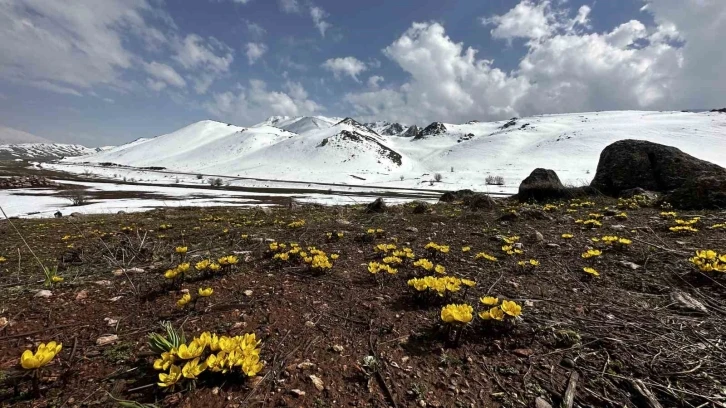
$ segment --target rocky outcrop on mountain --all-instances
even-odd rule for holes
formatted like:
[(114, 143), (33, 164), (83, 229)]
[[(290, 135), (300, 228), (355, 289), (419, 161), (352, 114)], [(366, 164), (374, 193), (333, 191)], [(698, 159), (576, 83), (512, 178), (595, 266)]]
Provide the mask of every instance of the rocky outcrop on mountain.
[(524, 180), (520, 184), (517, 196), (520, 202), (537, 201), (543, 201), (562, 198), (566, 196), (567, 192), (564, 186), (555, 172), (549, 169), (537, 168)]
[(414, 137), (414, 138), (418, 135), (421, 130), (418, 126), (414, 125), (411, 125), (406, 131), (401, 134), (402, 137)]
[(364, 147), (375, 151), (379, 158), (389, 160), (393, 165), (402, 166), (402, 155), (386, 146), (374, 137), (359, 132), (343, 130), (335, 136), (326, 138), (316, 147), (321, 148), (326, 146), (331, 147), (348, 147), (352, 144), (358, 144), (359, 146), (352, 149), (360, 149)]
[(50, 180), (45, 177), (39, 176), (23, 176), (19, 177), (0, 178), (0, 189), (32, 188), (47, 187), (54, 186), (57, 184)]
[(347, 125), (352, 126), (360, 130), (372, 133), (378, 135), (376, 131), (365, 125), (349, 117), (346, 117), (346, 118), (335, 124), (335, 126), (340, 125)]
[(433, 122), (421, 131), (415, 136), (414, 140), (422, 139), (428, 136), (443, 134), (447, 132), (447, 128), (443, 123), (439, 122)]
[(397, 135), (403, 132), (404, 128), (401, 124), (397, 123), (393, 123), (384, 128), (381, 132), (382, 135), (393, 136), (393, 135)]

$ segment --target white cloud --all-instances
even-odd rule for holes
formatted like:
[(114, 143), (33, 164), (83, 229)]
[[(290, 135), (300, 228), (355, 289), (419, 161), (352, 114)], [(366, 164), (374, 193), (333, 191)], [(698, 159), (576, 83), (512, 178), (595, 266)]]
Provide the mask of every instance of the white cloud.
[[(176, 53), (173, 58), (185, 68), (190, 69), (202, 68), (211, 72), (227, 72), (233, 60), (232, 51), (211, 36), (207, 42), (197, 34), (189, 34), (175, 45)], [(224, 55), (217, 55), (219, 53)]]
[(247, 28), (251, 35), (258, 37), (259, 37), (263, 36), (266, 32), (266, 30), (259, 24), (248, 20), (244, 20), (245, 23)]
[(359, 81), (357, 75), (366, 70), (367, 68), (363, 62), (355, 58), (356, 57), (350, 57), (327, 59), (321, 66), (325, 69), (332, 72), (335, 78), (339, 79), (341, 75), (347, 75), (356, 81)]
[(381, 82), (384, 81), (384, 77), (376, 75), (375, 75), (368, 78), (368, 83), (369, 87), (374, 88), (379, 88)]
[(261, 58), (263, 54), (267, 51), (267, 46), (262, 43), (253, 43), (251, 42), (246, 44), (246, 55), (248, 59), (249, 64), (252, 65), (259, 59)]
[(157, 92), (161, 91), (167, 87), (167, 84), (163, 81), (159, 81), (149, 78), (147, 78), (146, 83), (148, 88), (149, 88)]
[(550, 34), (554, 28), (552, 24), (554, 22), (554, 18), (549, 9), (550, 5), (550, 1), (543, 1), (538, 4), (528, 0), (524, 0), (505, 14), (482, 18), (482, 24), (495, 26), (491, 31), (492, 36), (496, 38), (511, 39), (519, 37), (536, 39), (544, 37)]
[(109, 85), (122, 86), (121, 71), (131, 68), (136, 59), (133, 53), (125, 48), (124, 41), (128, 36), (143, 39), (164, 38), (159, 30), (151, 30), (145, 21), (145, 17), (151, 13), (152, 7), (144, 0), (81, 0), (70, 2), (62, 2), (38, 0), (2, 0), (0, 4), (0, 77), (25, 84), (44, 83), (44, 88), (60, 92), (77, 94), (96, 85)]
[(720, 0), (648, 0), (646, 12), (653, 14), (655, 25), (646, 26), (642, 21), (628, 21), (602, 33), (593, 32), (589, 25), (590, 7), (582, 7), (575, 13), (546, 1), (537, 3), (525, 0), (503, 15), (486, 17), (483, 22), (492, 25), (492, 36), (509, 41), (516, 38), (526, 38), (525, 52), (516, 69), (507, 73), (495, 67), (490, 60), (477, 58), (477, 51), (449, 38), (439, 23), (416, 23), (397, 40), (382, 51), (410, 77), (402, 86), (348, 93), (345, 98), (362, 119), (385, 119), (424, 124), (434, 120), (461, 122), (473, 119), (494, 120), (519, 115), (616, 109), (669, 109), (704, 108), (724, 105), (722, 95), (726, 94), (726, 53), (721, 52), (721, 38), (726, 32), (726, 9)]
[(165, 64), (154, 61), (153, 62), (145, 64), (144, 68), (149, 74), (157, 79), (165, 82), (170, 85), (180, 88), (186, 87), (186, 81), (171, 67)]
[(302, 10), (297, 0), (278, 0), (278, 5), (279, 3), (280, 10), (286, 13), (298, 13)]
[(242, 124), (249, 125), (260, 122), (271, 115), (287, 115), (292, 116), (309, 115), (322, 110), (321, 106), (309, 99), (307, 93), (299, 83), (287, 82), (284, 86), (287, 92), (273, 91), (268, 90), (266, 82), (259, 80), (250, 80), (248, 86), (239, 85), (235, 91), (230, 91), (214, 94), (213, 99), (204, 105), (208, 112), (220, 119)]
[(325, 37), (326, 30), (330, 28), (332, 24), (330, 24), (324, 20), (329, 15), (324, 10), (316, 6), (312, 6), (310, 9), (310, 14), (313, 21), (315, 25), (318, 29), (321, 35), (321, 36)]

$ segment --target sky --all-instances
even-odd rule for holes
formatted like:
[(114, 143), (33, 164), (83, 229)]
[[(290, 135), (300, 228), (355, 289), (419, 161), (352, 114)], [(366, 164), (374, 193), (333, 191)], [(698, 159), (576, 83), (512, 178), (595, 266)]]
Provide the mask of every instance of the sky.
[(117, 145), (139, 138), (168, 133), (199, 120), (212, 119), (243, 126), (253, 125), (272, 115), (350, 116), (363, 121), (383, 120), (425, 126), (431, 122), (460, 123), (472, 120), (486, 121), (539, 114), (631, 109), (656, 110), (706, 109), (726, 106), (726, 58), (721, 40), (726, 34), (726, 1), (720, 0), (417, 0), (405, 1), (269, 0), (0, 0), (0, 124), (53, 140), (90, 146)]

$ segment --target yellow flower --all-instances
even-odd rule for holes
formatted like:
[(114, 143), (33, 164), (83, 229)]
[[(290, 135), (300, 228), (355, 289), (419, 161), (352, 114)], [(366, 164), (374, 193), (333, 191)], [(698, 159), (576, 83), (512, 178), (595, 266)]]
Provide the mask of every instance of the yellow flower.
[(0, 263), (3, 263), (7, 261), (7, 259), (5, 257), (1, 256), (0, 257)]
[(182, 308), (186, 305), (191, 301), (191, 296), (189, 293), (185, 293), (176, 303), (178, 307)]
[(242, 234), (240, 237), (243, 239), (246, 239), (250, 236), (247, 234)]
[(53, 283), (57, 283), (65, 281), (64, 280), (64, 278), (60, 276), (56, 275), (52, 276), (51, 280)]
[(186, 273), (190, 268), (190, 263), (181, 263), (183, 264), (179, 264), (176, 269), (181, 273)]
[(171, 364), (173, 364), (176, 358), (175, 354), (176, 350), (173, 350), (173, 352), (163, 352), (160, 359), (156, 359), (153, 365), (154, 369), (159, 370), (167, 370)]
[(585, 267), (584, 266), (583, 271), (591, 275), (595, 276), (599, 276), (599, 272), (593, 268), (589, 267)]
[(169, 373), (159, 373), (159, 383), (157, 383), (159, 387), (170, 387), (176, 384), (182, 377), (182, 372), (180, 368), (175, 365), (171, 365)]
[(333, 260), (337, 260), (339, 258), (339, 254), (331, 254), (330, 257)]
[(437, 264), (434, 269), (436, 273), (443, 274), (447, 273), (446, 272), (446, 270), (444, 266), (440, 265)]
[(196, 358), (200, 356), (203, 352), (205, 348), (205, 344), (197, 339), (193, 339), (188, 345), (184, 344), (180, 345), (177, 351), (177, 355), (180, 359), (184, 360), (188, 360)]
[(40, 343), (35, 353), (30, 350), (25, 350), (20, 357), (20, 363), (23, 369), (38, 369), (48, 364), (62, 349), (62, 344), (52, 341), (46, 344), (44, 343)]
[(500, 300), (496, 297), (490, 296), (480, 297), (480, 302), (485, 305), (489, 306), (493, 306), (498, 304)]
[(433, 263), (428, 260), (429, 259), (421, 258), (413, 263), (414, 266), (419, 266), (424, 269), (428, 271), (431, 271), (434, 267)]
[(196, 379), (198, 375), (205, 371), (207, 367), (207, 362), (199, 364), (199, 357), (187, 362), (182, 369), (182, 374), (185, 378), (192, 379)]
[(175, 269), (169, 269), (164, 273), (164, 277), (167, 279), (174, 279), (178, 275), (178, 271)]
[(214, 291), (213, 288), (209, 287), (204, 289), (203, 288), (199, 288), (198, 291), (198, 295), (201, 297), (207, 297), (212, 295)]
[(199, 271), (204, 270), (208, 268), (210, 264), (210, 260), (206, 259), (205, 260), (195, 263), (195, 269)]
[(466, 286), (470, 287), (474, 287), (476, 284), (476, 282), (472, 280), (465, 279), (461, 279), (461, 283)]
[(445, 323), (449, 323), (468, 324), (472, 319), (473, 307), (467, 304), (449, 304), (451, 305), (444, 306), (441, 311), (441, 318)]
[(587, 259), (587, 258), (598, 257), (602, 255), (602, 251), (594, 249), (589, 249), (589, 250), (581, 255), (583, 259), (584, 258)]
[(219, 264), (215, 263), (211, 263), (209, 266), (209, 270), (213, 271), (214, 272), (218, 271), (222, 268), (221, 267)]
[(621, 245), (628, 245), (632, 244), (632, 241), (630, 239), (624, 238), (619, 238), (617, 242)]
[(480, 259), (484, 259), (494, 262), (498, 261), (497, 260), (497, 258), (484, 252), (481, 252), (476, 254), (474, 259), (476, 260)]
[(484, 311), (479, 313), (479, 317), (483, 319), (484, 320), (495, 320), (499, 321), (503, 320), (504, 316), (504, 314), (500, 308), (498, 307), (494, 307), (486, 311)]
[(560, 236), (564, 239), (572, 239), (573, 237), (573, 235), (568, 233), (565, 233)]
[(179, 254), (186, 254), (188, 250), (188, 247), (184, 246), (180, 246), (175, 248), (175, 252)]
[(508, 315), (515, 317), (519, 316), (521, 313), (521, 305), (520, 305), (513, 301), (504, 300), (501, 306), (501, 310)]
[(470, 246), (465, 246), (463, 247), (462, 248), (462, 252), (468, 252), (472, 249), (471, 248)]

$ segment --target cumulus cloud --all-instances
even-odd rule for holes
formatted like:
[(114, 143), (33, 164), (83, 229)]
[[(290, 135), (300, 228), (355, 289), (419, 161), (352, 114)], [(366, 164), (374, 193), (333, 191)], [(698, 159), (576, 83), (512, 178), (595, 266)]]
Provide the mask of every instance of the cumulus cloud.
[(384, 77), (376, 75), (375, 75), (368, 78), (368, 83), (369, 87), (374, 88), (379, 88), (381, 82), (384, 81)]
[(502, 15), (484, 17), (481, 22), (491, 26), (492, 37), (508, 41), (518, 38), (525, 38), (525, 52), (515, 70), (507, 73), (495, 67), (492, 61), (480, 57), (475, 49), (456, 42), (447, 36), (443, 26), (437, 23), (415, 23), (397, 40), (383, 50), (384, 54), (409, 75), (408, 80), (401, 86), (346, 94), (345, 99), (362, 118), (397, 120), (412, 123), (425, 123), (435, 120), (462, 122), (472, 119), (495, 120), (517, 115), (616, 109), (676, 109), (721, 106), (724, 102), (718, 98), (726, 92), (726, 55), (720, 51), (719, 33), (726, 33), (726, 9), (719, 0), (648, 0), (645, 12), (652, 14), (656, 24), (647, 25), (637, 20), (625, 22), (605, 32), (593, 32), (589, 25), (590, 6), (581, 6), (576, 13), (565, 8), (567, 4), (524, 0)]
[(239, 84), (236, 90), (213, 94), (213, 99), (204, 105), (208, 112), (221, 119), (248, 125), (260, 122), (271, 115), (286, 115), (291, 116), (310, 115), (323, 109), (322, 107), (312, 100), (308, 99), (308, 95), (300, 83), (292, 82), (287, 82), (284, 86), (286, 92), (268, 90), (266, 82), (259, 80), (250, 80), (246, 87)]
[(354, 57), (348, 56), (350, 57), (327, 59), (321, 66), (325, 69), (333, 73), (335, 78), (339, 79), (341, 75), (345, 75), (349, 76), (356, 81), (359, 81), (357, 76), (359, 74), (367, 69), (366, 64)]
[(248, 59), (249, 64), (252, 65), (259, 59), (263, 56), (267, 50), (267, 46), (262, 43), (255, 43), (251, 42), (246, 44), (246, 55)]
[(312, 6), (310, 9), (310, 14), (313, 21), (315, 25), (318, 29), (321, 35), (321, 36), (325, 37), (326, 30), (330, 28), (332, 24), (330, 24), (324, 20), (329, 16), (324, 10), (316, 6)]
[(248, 20), (244, 20), (245, 23), (248, 30), (250, 34), (254, 36), (259, 37), (263, 36), (266, 32), (266, 30), (259, 24)]

